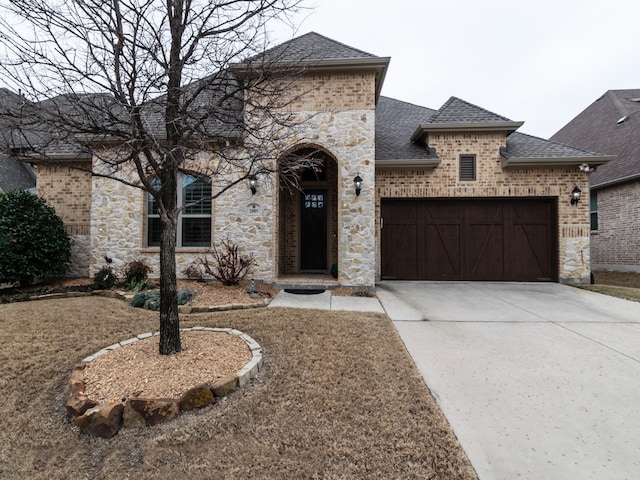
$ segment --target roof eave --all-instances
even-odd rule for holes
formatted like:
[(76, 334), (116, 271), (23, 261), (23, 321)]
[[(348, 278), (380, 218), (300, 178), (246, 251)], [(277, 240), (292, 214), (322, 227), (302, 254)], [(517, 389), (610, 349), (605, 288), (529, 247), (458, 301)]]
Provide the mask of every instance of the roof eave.
[(406, 170), (410, 169), (414, 170), (435, 169), (441, 162), (440, 158), (436, 157), (430, 157), (432, 158), (420, 159), (398, 159), (376, 160), (375, 165), (375, 170)]
[(14, 156), (24, 162), (28, 162), (32, 164), (67, 162), (90, 162), (92, 159), (92, 154), (89, 152), (84, 152), (80, 153), (52, 154), (44, 154), (30, 153), (32, 154), (23, 153)]
[(503, 132), (512, 133), (522, 126), (525, 122), (457, 122), (453, 123), (440, 123), (422, 124), (418, 126), (411, 138), (412, 143), (418, 141), (429, 133), (439, 133), (476, 132)]
[(591, 167), (601, 166), (616, 158), (612, 156), (589, 156), (567, 157), (507, 157), (502, 154), (502, 168), (512, 168), (516, 167), (525, 168), (555, 168), (578, 167), (585, 164)]
[[(268, 67), (283, 68), (296, 68), (305, 73), (312, 73), (332, 71), (344, 71), (351, 72), (374, 71), (376, 75), (376, 91), (375, 93), (376, 105), (379, 98), (389, 65), (391, 57), (357, 57), (359, 58), (332, 59), (283, 62), (277, 62), (267, 65)], [(265, 66), (257, 61), (256, 63), (237, 63), (230, 68), (236, 73), (241, 74), (248, 74)]]
[(608, 181), (590, 185), (591, 190), (595, 190), (605, 188), (638, 180), (640, 180), (640, 173), (636, 173), (638, 174), (629, 175), (625, 177), (616, 178), (616, 179)]

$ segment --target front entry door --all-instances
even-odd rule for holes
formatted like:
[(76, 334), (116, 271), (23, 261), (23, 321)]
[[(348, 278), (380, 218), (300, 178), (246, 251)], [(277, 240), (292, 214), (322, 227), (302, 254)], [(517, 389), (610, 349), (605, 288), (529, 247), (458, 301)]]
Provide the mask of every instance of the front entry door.
[(300, 247), (301, 257), (301, 270), (327, 270), (327, 189), (319, 190), (307, 190), (301, 195), (302, 199), (301, 212), (301, 243)]

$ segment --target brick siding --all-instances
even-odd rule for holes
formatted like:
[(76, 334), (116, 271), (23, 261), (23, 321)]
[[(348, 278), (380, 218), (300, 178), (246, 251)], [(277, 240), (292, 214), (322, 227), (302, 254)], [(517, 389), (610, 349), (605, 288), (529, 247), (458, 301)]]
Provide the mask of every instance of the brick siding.
[(57, 215), (61, 217), (65, 224), (67, 231), (70, 235), (89, 235), (89, 229), (91, 209), (91, 174), (74, 168), (81, 164), (63, 165), (39, 164), (38, 171), (37, 194), (55, 208)]
[(598, 230), (592, 233), (591, 237), (592, 253), (592, 262), (595, 268), (624, 269), (640, 270), (640, 180), (603, 189), (597, 190), (598, 200)]
[(83, 167), (83, 163), (72, 163), (64, 165), (43, 164), (38, 164), (37, 194), (54, 207), (58, 216), (63, 220), (66, 231), (71, 241), (71, 260), (70, 265), (66, 273), (71, 276), (88, 276), (90, 265), (90, 237), (91, 203), (92, 186), (90, 173), (78, 169), (77, 167)]
[(286, 110), (291, 111), (342, 111), (375, 109), (375, 74), (363, 73), (363, 74), (310, 74), (294, 81), (287, 91), (291, 103), (287, 106)]
[[(486, 197), (505, 198), (516, 197), (521, 198), (536, 197), (557, 198), (558, 212), (558, 252), (560, 281), (585, 281), (589, 277), (588, 250), (589, 227), (588, 176), (576, 168), (553, 169), (543, 168), (517, 168), (503, 169), (499, 148), (505, 145), (506, 139), (505, 134), (493, 133), (450, 133), (429, 135), (429, 146), (435, 148), (441, 162), (436, 168), (428, 170), (396, 170), (376, 172), (376, 197), (377, 275), (380, 276), (380, 206), (382, 198), (463, 198)], [(476, 155), (476, 181), (459, 181), (459, 155)], [(566, 240), (587, 238), (587, 249), (579, 254), (579, 259), (569, 258), (577, 255), (575, 251), (569, 253)], [(569, 202), (571, 192), (576, 185), (581, 188), (584, 200), (572, 207)]]

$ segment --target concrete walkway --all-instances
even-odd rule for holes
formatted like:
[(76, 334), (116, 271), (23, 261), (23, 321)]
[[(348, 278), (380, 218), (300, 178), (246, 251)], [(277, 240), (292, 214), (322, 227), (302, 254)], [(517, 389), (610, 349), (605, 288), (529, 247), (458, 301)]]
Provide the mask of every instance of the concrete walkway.
[(330, 310), (345, 311), (373, 312), (378, 313), (385, 313), (380, 303), (377, 298), (359, 297), (332, 296), (329, 290), (319, 294), (312, 294), (308, 295), (287, 293), (282, 289), (271, 302), (269, 307), (278, 307), (301, 308)]
[(378, 296), (467, 453), (481, 480), (498, 479), (640, 479), (640, 304), (552, 283), (484, 283), (382, 282), (377, 289)]

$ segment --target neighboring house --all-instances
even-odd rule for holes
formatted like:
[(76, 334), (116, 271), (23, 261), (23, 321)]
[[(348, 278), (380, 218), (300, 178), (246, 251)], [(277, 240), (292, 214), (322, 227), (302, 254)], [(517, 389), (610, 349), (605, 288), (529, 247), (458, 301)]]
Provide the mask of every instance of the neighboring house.
[[(182, 215), (177, 259), (178, 273), (228, 235), (256, 257), (259, 263), (254, 278), (277, 283), (294, 283), (302, 276), (326, 276), (336, 264), (340, 286), (372, 287), (378, 279), (556, 281), (580, 284), (589, 280), (589, 202), (569, 202), (575, 188), (588, 191), (588, 174), (582, 166), (596, 167), (611, 158), (519, 133), (522, 122), (515, 122), (452, 96), (438, 111), (380, 96), (389, 61), (311, 32), (266, 52), (292, 62), (304, 58), (305, 72), (298, 80), (301, 94), (289, 108), (304, 120), (286, 148), (273, 157), (274, 165), (294, 154), (314, 149), (321, 164), (301, 180), (302, 191), (291, 192), (279, 187), (277, 178), (261, 179), (255, 192), (241, 184), (198, 210)], [(51, 203), (75, 232), (74, 273), (92, 275), (102, 266), (105, 253), (110, 252), (118, 264), (145, 257), (158, 274), (157, 220), (153, 204), (139, 190), (62, 165), (40, 165), (38, 192)], [(208, 196), (209, 183), (184, 176), (181, 187), (191, 200)], [(92, 159), (88, 151), (84, 157), (69, 157), (68, 162), (86, 163)]]
[(635, 271), (640, 272), (640, 89), (609, 90), (556, 133), (551, 139), (592, 151), (616, 156), (615, 160), (596, 169), (590, 176), (592, 269), (601, 269)]
[(28, 164), (8, 155), (0, 154), (0, 192), (8, 192), (15, 189), (22, 189), (31, 191), (35, 194), (36, 186), (36, 175), (32, 167)]
[[(8, 192), (15, 189), (23, 189), (31, 191), (35, 193), (36, 179), (36, 174), (31, 166), (11, 156), (0, 153), (0, 192)], [(3, 113), (10, 111), (18, 115), (22, 99), (19, 95), (2, 88), (0, 88), (0, 110)], [(11, 130), (6, 121), (0, 121), (0, 137), (6, 144), (7, 140), (7, 132)]]

